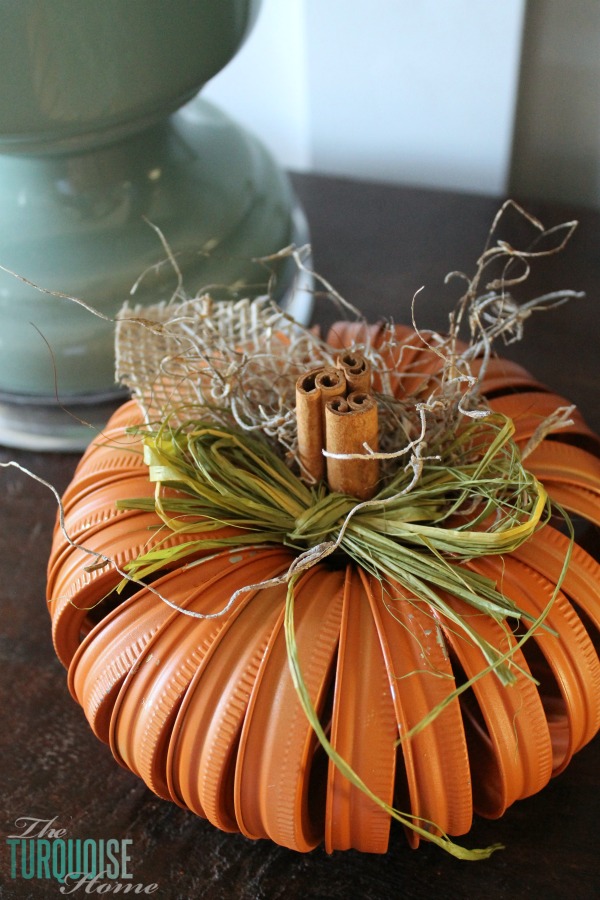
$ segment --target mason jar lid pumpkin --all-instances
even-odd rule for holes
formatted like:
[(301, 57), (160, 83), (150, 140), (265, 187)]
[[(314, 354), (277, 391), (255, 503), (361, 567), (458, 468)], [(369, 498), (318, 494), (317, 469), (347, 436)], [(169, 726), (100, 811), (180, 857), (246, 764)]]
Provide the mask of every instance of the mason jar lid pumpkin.
[(532, 219), (545, 249), (518, 250), (501, 240), (490, 241), (443, 335), (392, 323), (339, 322), (324, 339), (290, 319), (269, 298), (223, 303), (207, 295), (143, 309), (123, 309), (117, 327), (117, 370), (134, 395), (86, 451), (64, 500), (49, 562), (49, 601), (56, 651), (68, 670), (69, 687), (99, 738), (109, 743), (117, 762), (138, 774), (155, 793), (209, 819), (216, 827), (307, 852), (323, 841), (327, 850), (386, 851), (392, 818), (402, 822), (411, 845), (430, 840), (462, 858), (483, 858), (494, 849), (466, 850), (450, 839), (468, 832), (473, 813), (497, 818), (513, 803), (540, 790), (600, 728), (600, 664), (594, 644), (600, 624), (600, 566), (576, 538), (572, 518), (600, 525), (600, 441), (569, 402), (493, 350), (494, 339), (517, 335), (533, 308), (565, 300), (570, 291), (518, 302), (515, 296), (533, 260), (561, 249), (574, 223), (546, 232)]

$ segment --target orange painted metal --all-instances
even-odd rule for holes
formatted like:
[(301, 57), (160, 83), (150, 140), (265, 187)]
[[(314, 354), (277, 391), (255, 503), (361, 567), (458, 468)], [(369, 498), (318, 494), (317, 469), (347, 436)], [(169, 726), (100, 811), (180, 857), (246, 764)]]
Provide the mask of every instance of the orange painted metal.
[[(155, 793), (208, 818), (217, 828), (275, 842), (304, 853), (323, 841), (328, 852), (352, 848), (379, 854), (387, 850), (391, 816), (355, 786), (326, 757), (300, 705), (288, 661), (284, 628), (286, 583), (262, 584), (285, 573), (294, 555), (284, 547), (236, 547), (218, 552), (200, 547), (192, 565), (176, 565), (147, 584), (130, 584), (119, 594), (123, 567), (151, 545), (177, 546), (193, 535), (168, 533), (155, 511), (116, 511), (116, 500), (154, 495), (141, 455), (141, 437), (125, 431), (143, 421), (135, 403), (123, 405), (83, 456), (64, 500), (66, 535), (57, 523), (48, 569), (48, 601), (56, 652), (68, 670), (68, 685), (98, 737), (109, 743), (116, 759), (139, 775)], [(487, 665), (479, 648), (434, 609), (397, 584), (380, 581), (351, 562), (319, 563), (301, 575), (295, 587), (295, 630), (300, 666), (310, 697), (333, 748), (381, 801), (407, 811), (424, 829), (458, 835), (468, 831), (474, 811), (495, 818), (516, 801), (541, 789), (600, 728), (600, 564), (556, 529), (557, 516), (508, 557), (485, 557), (469, 564), (535, 619), (549, 606), (545, 623), (522, 648), (516, 646), (527, 623), (514, 630), (445, 593), (442, 598), (499, 650), (511, 651), (515, 684), (505, 688), (494, 673), (481, 674)], [(600, 443), (576, 411), (573, 424), (544, 439), (525, 461), (555, 501), (590, 523), (600, 524)], [(521, 446), (556, 408), (567, 403), (514, 363), (491, 358), (482, 383), (492, 409), (513, 419)], [(336, 349), (372, 342), (389, 361), (396, 394), (417, 398), (436, 364), (419, 335), (399, 325), (394, 348), (383, 346), (383, 327), (338, 322), (327, 338)], [(424, 728), (406, 736), (442, 702), (444, 710)], [(223, 615), (233, 592), (251, 585)], [(183, 609), (215, 618), (192, 618), (164, 601)], [(420, 840), (408, 829), (408, 839), (415, 847)]]

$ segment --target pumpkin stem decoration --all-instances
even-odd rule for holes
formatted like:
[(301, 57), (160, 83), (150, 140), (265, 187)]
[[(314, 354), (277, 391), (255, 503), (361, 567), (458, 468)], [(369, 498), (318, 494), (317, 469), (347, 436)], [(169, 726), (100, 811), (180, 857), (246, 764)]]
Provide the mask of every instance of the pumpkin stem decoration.
[(330, 491), (344, 493), (361, 500), (370, 499), (376, 492), (380, 466), (376, 457), (368, 458), (378, 447), (378, 410), (375, 398), (368, 393), (371, 385), (371, 372), (369, 363), (361, 354), (348, 352), (337, 357), (335, 369), (326, 366), (305, 372), (296, 382), (296, 412), (298, 455), (301, 475), (306, 482), (314, 484), (325, 479)]
[[(468, 832), (473, 811), (496, 818), (513, 802), (540, 789), (600, 727), (600, 661), (575, 608), (600, 629), (600, 567), (575, 541), (569, 513), (600, 524), (600, 443), (575, 409), (515, 364), (494, 356), (493, 342), (517, 340), (530, 314), (579, 295), (566, 290), (519, 302), (514, 297), (535, 261), (563, 248), (576, 223), (548, 229), (509, 202), (499, 212), (473, 278), (452, 273), (467, 283), (444, 334), (385, 323), (369, 325), (360, 317), (336, 324), (325, 338), (296, 324), (267, 297), (252, 301), (177, 296), (168, 304), (122, 311), (117, 326), (117, 370), (136, 398), (114, 416), (104, 439), (89, 448), (65, 497), (49, 568), (49, 594), (56, 650), (69, 669), (69, 683), (98, 735), (161, 796), (176, 800), (221, 827), (307, 851), (323, 840), (328, 851), (350, 847), (385, 853), (391, 817), (401, 822), (413, 847), (424, 837), (463, 859), (482, 859), (497, 847), (466, 851), (448, 837)], [(496, 237), (503, 216), (515, 209), (535, 236), (523, 251)], [(403, 782), (410, 813), (396, 810), (394, 797)], [(304, 268), (303, 251), (285, 250)], [(84, 568), (88, 552), (104, 563)], [(323, 279), (320, 286), (343, 302)]]

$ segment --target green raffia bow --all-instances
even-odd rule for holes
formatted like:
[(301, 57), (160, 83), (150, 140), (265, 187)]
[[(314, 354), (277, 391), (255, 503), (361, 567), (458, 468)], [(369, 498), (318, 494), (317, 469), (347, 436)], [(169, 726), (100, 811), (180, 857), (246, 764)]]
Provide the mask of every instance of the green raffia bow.
[[(164, 430), (144, 437), (144, 455), (151, 481), (157, 484), (155, 499), (121, 501), (120, 508), (154, 508), (170, 531), (199, 536), (175, 547), (156, 547), (130, 564), (130, 571), (140, 580), (174, 561), (185, 560), (201, 549), (279, 543), (298, 552), (297, 564), (309, 566), (334, 553), (343, 553), (379, 579), (391, 579), (429, 604), (471, 637), (505, 685), (516, 679), (503, 654), (482, 638), (442, 597), (446, 591), (498, 621), (525, 618), (525, 613), (498, 591), (490, 580), (459, 564), (481, 555), (510, 553), (539, 527), (549, 509), (545, 488), (524, 467), (512, 436), (514, 429), (510, 420), (496, 416), (483, 427), (477, 421), (460, 431), (437, 458), (427, 461), (417, 485), (408, 491), (412, 472), (403, 470), (372, 500), (361, 503), (346, 495), (327, 492), (323, 485), (311, 491), (263, 442), (239, 432), (200, 424), (171, 432)], [(177, 496), (164, 495), (162, 487), (177, 488)]]

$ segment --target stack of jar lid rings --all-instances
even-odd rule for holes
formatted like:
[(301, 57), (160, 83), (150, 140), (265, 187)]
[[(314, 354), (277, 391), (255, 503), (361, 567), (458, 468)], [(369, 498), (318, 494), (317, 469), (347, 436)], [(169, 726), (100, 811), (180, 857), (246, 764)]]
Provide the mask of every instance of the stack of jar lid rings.
[[(287, 572), (294, 554), (283, 546), (251, 546), (208, 552), (191, 566), (174, 566), (147, 586), (132, 585), (116, 594), (124, 565), (166, 536), (155, 511), (115, 509), (117, 499), (153, 496), (138, 438), (125, 430), (141, 418), (133, 401), (115, 413), (102, 437), (88, 448), (64, 497), (65, 528), (72, 544), (57, 523), (48, 571), (48, 595), (56, 653), (68, 670), (69, 689), (83, 708), (94, 733), (109, 744), (117, 761), (138, 775), (158, 795), (209, 819), (216, 827), (306, 852), (324, 840), (327, 851), (351, 848), (382, 853), (388, 844), (391, 817), (342, 775), (324, 753), (300, 705), (289, 669), (284, 631), (285, 583), (248, 591), (224, 614), (215, 616), (238, 588), (265, 582)], [(518, 682), (507, 690), (492, 672), (480, 678), (410, 740), (397, 742), (459, 685), (486, 667), (481, 653), (427, 605), (396, 584), (383, 584), (351, 562), (338, 568), (319, 563), (300, 576), (295, 588), (295, 624), (299, 663), (308, 690), (331, 744), (377, 797), (455, 836), (469, 831), (473, 812), (497, 818), (515, 801), (539, 791), (600, 728), (600, 664), (596, 650), (600, 620), (600, 565), (577, 543), (567, 573), (542, 629), (514, 653)], [(572, 425), (544, 440), (526, 461), (555, 501), (576, 516), (600, 526), (600, 442), (575, 411)], [(545, 608), (561, 575), (569, 540), (550, 522), (507, 558), (485, 557), (470, 563), (535, 619)], [(514, 419), (517, 443), (525, 445), (543, 418), (566, 403), (513, 362), (492, 359), (482, 386), (491, 408)], [(394, 389), (417, 397), (432, 363), (410, 329), (399, 327), (391, 361), (399, 370)], [(444, 598), (494, 645), (508, 647), (518, 639), (488, 616), (477, 615), (456, 597)], [(327, 339), (332, 346), (348, 347), (362, 338), (357, 326), (338, 322)], [(213, 618), (191, 618), (164, 602), (159, 594), (176, 606)], [(171, 534), (172, 545), (188, 540), (189, 534)], [(419, 837), (407, 829), (408, 840), (416, 846)]]

